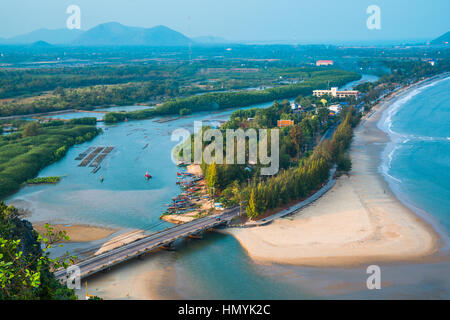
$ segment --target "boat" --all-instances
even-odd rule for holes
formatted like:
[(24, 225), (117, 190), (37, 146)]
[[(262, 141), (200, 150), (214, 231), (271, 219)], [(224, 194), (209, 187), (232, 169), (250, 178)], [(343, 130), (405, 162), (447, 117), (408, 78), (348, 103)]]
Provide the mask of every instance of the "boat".
[(189, 165), (183, 161), (178, 161), (177, 164), (177, 166), (182, 167), (186, 167)]
[(148, 180), (152, 178), (152, 176), (147, 172), (146, 171), (145, 178)]

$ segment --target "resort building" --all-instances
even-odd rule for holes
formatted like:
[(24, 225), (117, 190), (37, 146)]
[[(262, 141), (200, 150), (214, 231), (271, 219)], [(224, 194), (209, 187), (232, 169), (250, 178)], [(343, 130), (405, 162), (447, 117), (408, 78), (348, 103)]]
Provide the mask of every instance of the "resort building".
[(319, 60), (317, 61), (316, 62), (316, 66), (327, 66), (334, 65), (334, 61), (332, 60)]
[(313, 92), (313, 96), (318, 97), (320, 97), (326, 95), (331, 95), (332, 97), (339, 98), (344, 98), (353, 97), (358, 100), (359, 92), (360, 91), (352, 90), (338, 91), (338, 87), (334, 87), (330, 89), (332, 90), (314, 90)]
[(278, 120), (277, 122), (277, 126), (280, 128), (289, 127), (287, 126), (292, 126), (294, 125), (294, 121), (292, 120)]

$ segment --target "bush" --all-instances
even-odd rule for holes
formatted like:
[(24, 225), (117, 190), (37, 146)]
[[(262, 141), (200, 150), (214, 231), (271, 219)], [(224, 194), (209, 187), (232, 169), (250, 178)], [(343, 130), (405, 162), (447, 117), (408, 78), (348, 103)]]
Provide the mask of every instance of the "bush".
[(186, 108), (182, 108), (181, 110), (180, 108), (179, 115), (182, 116), (183, 116), (191, 114), (193, 112), (190, 109)]
[(337, 163), (337, 170), (345, 172), (350, 172), (352, 168), (352, 163), (349, 155), (347, 154), (341, 154), (338, 156)]

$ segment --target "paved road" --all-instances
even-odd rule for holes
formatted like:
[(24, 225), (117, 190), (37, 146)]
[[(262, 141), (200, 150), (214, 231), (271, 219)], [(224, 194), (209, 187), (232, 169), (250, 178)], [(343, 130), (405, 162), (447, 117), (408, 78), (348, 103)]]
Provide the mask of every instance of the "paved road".
[[(80, 277), (83, 278), (120, 263), (141, 255), (144, 253), (171, 243), (180, 238), (197, 233), (203, 230), (214, 227), (229, 221), (234, 217), (239, 215), (239, 207), (231, 209), (221, 214), (205, 217), (180, 225), (175, 226), (134, 242), (93, 257), (87, 259), (80, 262), (76, 265), (80, 268)], [(55, 275), (57, 279), (61, 280), (66, 278), (67, 274), (66, 269), (56, 270)]]

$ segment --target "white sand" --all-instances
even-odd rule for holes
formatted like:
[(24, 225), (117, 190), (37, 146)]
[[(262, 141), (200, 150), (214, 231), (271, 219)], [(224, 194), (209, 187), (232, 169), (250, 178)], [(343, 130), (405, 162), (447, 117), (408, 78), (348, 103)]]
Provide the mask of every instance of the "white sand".
[(383, 106), (357, 128), (351, 150), (351, 155), (353, 168), (349, 176), (341, 176), (334, 187), (326, 194), (311, 205), (301, 210), (289, 219), (277, 220), (268, 226), (244, 229), (233, 229), (231, 232), (247, 250), (250, 256), (255, 260), (262, 263), (278, 263), (315, 266), (349, 266), (372, 262), (416, 260), (434, 253), (438, 250), (439, 238), (432, 228), (399, 201), (390, 191), (386, 183), (377, 171), (380, 154), (388, 140), (386, 135), (375, 126), (380, 117)]
[(114, 237), (106, 242), (96, 251), (94, 255), (98, 255), (111, 250), (118, 247), (128, 244), (143, 238), (144, 237), (145, 237), (144, 231), (142, 230), (136, 229), (138, 230), (133, 230), (119, 235), (115, 237)]

